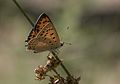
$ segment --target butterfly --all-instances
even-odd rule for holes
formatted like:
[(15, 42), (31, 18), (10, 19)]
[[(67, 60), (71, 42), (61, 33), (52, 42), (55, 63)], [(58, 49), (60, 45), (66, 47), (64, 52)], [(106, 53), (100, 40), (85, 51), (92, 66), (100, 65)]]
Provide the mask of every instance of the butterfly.
[(47, 51), (47, 50), (49, 51), (56, 50), (62, 46), (63, 46), (64, 43), (61, 43), (57, 32), (53, 24), (48, 16), (49, 15), (47, 15), (44, 13), (42, 13), (39, 17), (37, 21), (36, 22), (35, 26), (34, 27), (29, 34), (29, 35), (26, 41), (24, 42), (27, 42), (27, 49), (30, 50), (34, 50), (34, 53), (42, 52), (43, 51)]

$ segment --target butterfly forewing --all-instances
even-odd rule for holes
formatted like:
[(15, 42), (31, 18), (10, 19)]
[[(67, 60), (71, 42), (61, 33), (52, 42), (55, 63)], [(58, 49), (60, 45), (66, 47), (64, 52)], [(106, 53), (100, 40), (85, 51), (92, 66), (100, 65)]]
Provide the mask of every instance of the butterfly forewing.
[(50, 23), (46, 24), (46, 26), (44, 26), (43, 30), (40, 32), (38, 34), (36, 38), (41, 39), (45, 42), (49, 44), (51, 46), (58, 46), (60, 43), (59, 37), (52, 23), (48, 22)]
[(38, 33), (38, 32), (42, 30), (45, 25), (49, 22), (52, 23), (48, 16), (44, 13), (42, 14), (41, 14), (36, 22), (35, 26), (34, 27), (30, 33), (26, 41), (27, 42), (28, 42), (35, 37)]

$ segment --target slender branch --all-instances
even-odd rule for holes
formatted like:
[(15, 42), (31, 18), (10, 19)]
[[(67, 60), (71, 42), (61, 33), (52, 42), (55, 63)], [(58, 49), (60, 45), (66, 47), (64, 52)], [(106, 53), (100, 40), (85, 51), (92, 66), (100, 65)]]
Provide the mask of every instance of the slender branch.
[(56, 71), (57, 70), (53, 68), (52, 70), (54, 71), (62, 82), (62, 84), (66, 84), (63, 79), (64, 79), (64, 78), (60, 76), (60, 74)]
[[(61, 67), (63, 68), (67, 75), (71, 77), (71, 74), (70, 73), (66, 68), (62, 62), (61, 63)], [(57, 55), (57, 53), (56, 55), (54, 51), (51, 51), (51, 52), (55, 58), (59, 61), (61, 61)]]
[(53, 68), (52, 69), (59, 78), (60, 78), (60, 74)]
[(33, 27), (34, 27), (34, 23), (32, 21), (24, 11), (22, 7), (20, 6), (16, 0), (13, 0), (13, 1), (19, 9), (27, 19), (32, 26)]

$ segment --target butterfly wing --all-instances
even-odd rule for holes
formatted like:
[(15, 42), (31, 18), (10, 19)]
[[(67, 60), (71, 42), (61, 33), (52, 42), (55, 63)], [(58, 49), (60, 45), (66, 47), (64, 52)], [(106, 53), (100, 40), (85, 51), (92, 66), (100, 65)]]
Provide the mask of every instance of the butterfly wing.
[(42, 31), (42, 30), (44, 27), (48, 22), (52, 23), (48, 16), (44, 13), (43, 13), (39, 16), (38, 20), (37, 20), (35, 25), (31, 32), (30, 32), (28, 37), (26, 41), (24, 42), (28, 42), (35, 37), (38, 33), (38, 32)]
[[(28, 37), (28, 42), (27, 40), (28, 44), (28, 49), (30, 50), (34, 50), (34, 52), (39, 52), (48, 50), (53, 49), (55, 49), (61, 46), (58, 34), (57, 34), (56, 30), (48, 16), (46, 14), (42, 14), (39, 18), (36, 24), (34, 29), (31, 31), (33, 33), (30, 33)], [(32, 34), (36, 34), (33, 38)], [(40, 25), (41, 24), (43, 25)]]

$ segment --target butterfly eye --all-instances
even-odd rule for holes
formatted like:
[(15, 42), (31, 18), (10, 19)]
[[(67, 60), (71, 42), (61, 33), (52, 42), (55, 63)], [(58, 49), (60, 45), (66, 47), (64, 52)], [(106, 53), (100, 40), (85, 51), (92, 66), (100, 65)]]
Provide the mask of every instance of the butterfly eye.
[(61, 43), (61, 46), (65, 45), (64, 44), (64, 43), (65, 42)]

